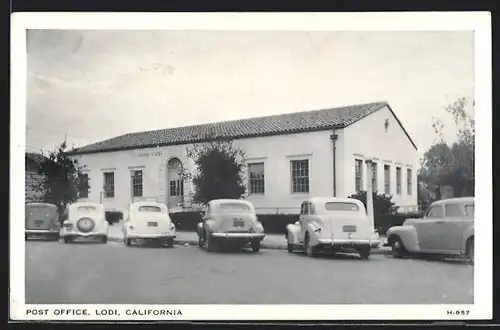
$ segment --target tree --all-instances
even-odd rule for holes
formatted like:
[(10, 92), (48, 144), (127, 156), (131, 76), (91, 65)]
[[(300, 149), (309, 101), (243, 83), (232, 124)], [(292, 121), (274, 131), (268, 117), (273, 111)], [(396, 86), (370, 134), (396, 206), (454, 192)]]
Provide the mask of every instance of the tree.
[(438, 198), (440, 198), (440, 187), (447, 185), (451, 186), (456, 196), (474, 196), (474, 160), (475, 138), (475, 119), (466, 111), (467, 101), (465, 98), (460, 98), (444, 109), (453, 116), (457, 128), (456, 139), (450, 146), (444, 139), (442, 132), (444, 125), (440, 120), (434, 119), (433, 127), (440, 139), (426, 151), (422, 160), (419, 174), (423, 182), (427, 188), (435, 192)]
[[(373, 192), (373, 209), (374, 215), (379, 215), (392, 214), (396, 212), (398, 208), (392, 200), (392, 196), (385, 194), (380, 194), (376, 192)], [(359, 200), (367, 207), (367, 191), (360, 191), (348, 197)]]
[(227, 139), (215, 139), (213, 134), (209, 134), (206, 139), (210, 142), (195, 144), (191, 147), (186, 147), (186, 156), (194, 161), (196, 168), (196, 174), (188, 173), (183, 169), (183, 177), (187, 180), (191, 180), (194, 186), (193, 202), (205, 205), (210, 201), (214, 199), (239, 199), (245, 194), (246, 188), (244, 181), (243, 171), (245, 167), (245, 154), (241, 149), (234, 147), (232, 141)]
[(49, 152), (48, 158), (40, 163), (38, 172), (43, 175), (43, 179), (33, 189), (42, 193), (42, 201), (56, 205), (60, 215), (63, 215), (67, 205), (76, 201), (79, 196), (79, 192), (85, 189), (89, 189), (88, 180), (83, 179), (81, 175), (82, 166), (79, 166), (77, 160), (73, 160), (66, 152), (67, 146), (66, 140), (59, 145), (53, 151)]

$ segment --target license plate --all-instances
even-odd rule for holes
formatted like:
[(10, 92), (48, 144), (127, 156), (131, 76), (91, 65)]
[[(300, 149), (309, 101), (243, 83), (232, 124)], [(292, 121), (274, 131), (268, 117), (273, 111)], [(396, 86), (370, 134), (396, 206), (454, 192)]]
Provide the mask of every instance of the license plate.
[(158, 223), (156, 222), (148, 222), (148, 226), (151, 227), (157, 227), (158, 225)]
[(233, 223), (233, 227), (244, 227), (244, 221), (242, 220), (234, 220)]
[(343, 232), (356, 232), (356, 226), (343, 226)]

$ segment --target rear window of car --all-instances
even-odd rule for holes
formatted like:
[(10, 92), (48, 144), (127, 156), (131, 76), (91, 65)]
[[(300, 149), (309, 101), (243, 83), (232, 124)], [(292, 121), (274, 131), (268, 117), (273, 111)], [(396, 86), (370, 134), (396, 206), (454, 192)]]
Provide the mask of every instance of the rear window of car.
[(223, 211), (250, 211), (250, 207), (247, 205), (243, 203), (223, 203), (219, 205), (219, 209)]
[(340, 202), (329, 202), (325, 204), (325, 209), (328, 211), (359, 211), (359, 209), (358, 205), (354, 203)]
[(97, 208), (94, 206), (78, 206), (77, 209), (77, 211), (84, 212), (92, 212), (97, 211)]
[(162, 211), (160, 207), (156, 206), (141, 206), (138, 208), (139, 212), (160, 212)]
[(465, 206), (466, 214), (469, 216), (474, 216), (474, 205), (467, 205)]
[(28, 212), (29, 214), (38, 215), (42, 214), (53, 215), (56, 213), (54, 208), (41, 206), (31, 206), (33, 207), (28, 207)]

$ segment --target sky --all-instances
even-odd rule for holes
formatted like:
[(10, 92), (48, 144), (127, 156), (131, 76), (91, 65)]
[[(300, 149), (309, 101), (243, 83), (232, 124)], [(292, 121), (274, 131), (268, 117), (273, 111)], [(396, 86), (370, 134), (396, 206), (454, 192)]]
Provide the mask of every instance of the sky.
[(443, 108), (460, 97), (474, 99), (474, 36), (472, 31), (406, 32), (398, 31), (384, 32), (232, 31), (181, 31), (69, 30), (27, 30), (27, 75), (26, 150), (33, 151), (52, 149), (66, 137), (70, 145), (81, 146), (128, 133), (220, 121), (381, 101), (388, 102), (418, 147), (420, 157), (437, 138), (432, 127), (433, 117), (440, 118), (444, 123), (446, 139), (451, 142), (455, 136), (454, 120)]

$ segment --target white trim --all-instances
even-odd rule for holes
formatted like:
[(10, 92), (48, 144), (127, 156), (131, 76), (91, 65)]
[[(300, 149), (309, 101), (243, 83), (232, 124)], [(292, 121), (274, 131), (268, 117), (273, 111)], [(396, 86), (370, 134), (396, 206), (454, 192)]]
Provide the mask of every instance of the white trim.
[(365, 156), (361, 154), (353, 153), (353, 155), (354, 157), (364, 161), (366, 158)]
[(383, 163), (389, 164), (393, 164), (393, 161), (391, 160), (382, 160)]
[(102, 167), (101, 172), (105, 173), (116, 172), (116, 168), (103, 168)]
[(248, 157), (250, 158), (246, 158), (245, 160), (247, 164), (250, 163), (265, 163), (267, 161), (268, 157)]
[(128, 166), (128, 169), (132, 170), (135, 169), (139, 170), (144, 169), (145, 169), (146, 166), (144, 165), (139, 165), (135, 166)]
[(303, 154), (287, 155), (286, 158), (290, 160), (304, 160), (306, 159), (311, 160), (313, 156), (313, 154), (311, 153), (307, 154)]

